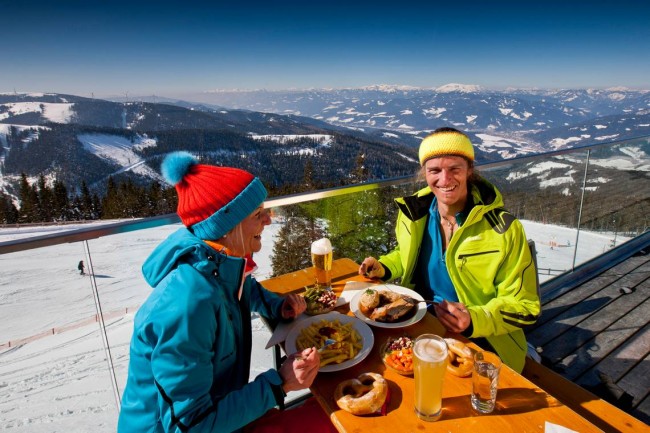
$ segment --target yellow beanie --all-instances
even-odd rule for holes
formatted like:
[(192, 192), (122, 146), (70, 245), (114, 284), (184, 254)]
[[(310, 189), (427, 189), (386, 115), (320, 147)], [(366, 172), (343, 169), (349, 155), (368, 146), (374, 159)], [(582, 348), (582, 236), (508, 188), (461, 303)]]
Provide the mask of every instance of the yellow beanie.
[(419, 159), (422, 166), (429, 159), (446, 155), (455, 155), (462, 156), (474, 162), (474, 149), (468, 137), (459, 132), (451, 131), (444, 131), (431, 134), (424, 138), (419, 147)]

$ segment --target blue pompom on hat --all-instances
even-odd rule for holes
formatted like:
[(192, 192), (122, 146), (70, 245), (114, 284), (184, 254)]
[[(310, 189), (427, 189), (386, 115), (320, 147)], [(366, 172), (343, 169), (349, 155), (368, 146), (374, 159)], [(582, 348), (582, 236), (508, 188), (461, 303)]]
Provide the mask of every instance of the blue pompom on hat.
[(166, 181), (175, 186), (178, 196), (177, 213), (186, 227), (190, 228), (197, 237), (206, 240), (217, 240), (230, 231), (265, 201), (267, 192), (261, 181), (250, 173), (241, 169), (200, 164), (192, 154), (182, 151), (171, 153), (166, 156), (161, 165), (161, 172)]

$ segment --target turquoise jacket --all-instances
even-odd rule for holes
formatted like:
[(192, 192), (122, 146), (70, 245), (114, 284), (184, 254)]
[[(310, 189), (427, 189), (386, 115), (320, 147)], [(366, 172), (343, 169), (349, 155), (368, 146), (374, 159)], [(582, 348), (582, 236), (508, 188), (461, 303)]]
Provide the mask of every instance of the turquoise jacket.
[[(284, 396), (281, 378), (276, 370), (267, 370), (249, 383), (251, 352), (251, 310), (271, 319), (279, 318), (282, 298), (262, 288), (258, 282), (244, 273), (245, 260), (220, 254), (183, 227), (171, 235), (157, 247), (143, 265), (143, 275), (154, 290), (135, 315), (128, 374), (118, 425), (118, 432), (230, 432), (238, 430), (281, 402)], [(243, 294), (238, 301), (240, 286)]]
[[(519, 220), (503, 209), (503, 202), (500, 192), (486, 180), (472, 184), (470, 202), (460, 226), (451, 239), (446, 254), (446, 267), (460, 302), (466, 305), (471, 316), (472, 325), (463, 333), (470, 338), (486, 338), (506, 364), (518, 372), (522, 371), (527, 351), (527, 345), (523, 329), (535, 323), (540, 313), (540, 301), (538, 297), (536, 270), (523, 227)], [(396, 199), (399, 210), (396, 226), (397, 248), (378, 259), (387, 270), (387, 279), (401, 278), (402, 285), (413, 289), (413, 277), (424, 232), (426, 228), (429, 209), (434, 196), (428, 186), (411, 196)]]

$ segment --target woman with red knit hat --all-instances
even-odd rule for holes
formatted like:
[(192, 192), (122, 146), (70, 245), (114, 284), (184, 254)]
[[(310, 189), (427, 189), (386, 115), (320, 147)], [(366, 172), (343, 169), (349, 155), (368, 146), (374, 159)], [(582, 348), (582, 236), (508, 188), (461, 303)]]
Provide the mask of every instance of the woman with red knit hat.
[(250, 275), (255, 267), (251, 255), (261, 249), (261, 233), (271, 220), (263, 205), (267, 192), (260, 180), (244, 170), (200, 164), (190, 153), (176, 152), (167, 156), (161, 166), (163, 177), (176, 188), (178, 195), (177, 213), (185, 226), (169, 236), (148, 257), (142, 267), (144, 277), (154, 290), (135, 315), (128, 374), (118, 425), (118, 432), (237, 432), (282, 402), (287, 392), (308, 388), (317, 374), (320, 360), (315, 347), (289, 355), (278, 371), (270, 369), (249, 382), (252, 340), (251, 310), (271, 319), (292, 320), (306, 309), (304, 298), (296, 295), (281, 297), (266, 290)]

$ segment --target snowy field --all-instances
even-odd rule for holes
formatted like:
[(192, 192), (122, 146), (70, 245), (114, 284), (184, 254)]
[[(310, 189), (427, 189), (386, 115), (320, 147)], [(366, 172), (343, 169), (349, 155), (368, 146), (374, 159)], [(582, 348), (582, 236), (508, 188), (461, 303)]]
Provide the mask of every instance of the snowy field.
[[(90, 277), (79, 275), (76, 266), (79, 260), (87, 261), (82, 243), (74, 243), (0, 256), (0, 430), (14, 433), (91, 432), (115, 432), (117, 411), (99, 326), (93, 319), (96, 313)], [(180, 226), (174, 225), (106, 237), (88, 242), (94, 274), (106, 321), (108, 339), (120, 394), (125, 383), (128, 361), (128, 349), (134, 312), (150, 291), (140, 275), (140, 266), (149, 253), (161, 240)], [(537, 242), (539, 269), (553, 269), (556, 273), (572, 268), (576, 230), (523, 221), (528, 236)], [(257, 316), (253, 321), (253, 352), (251, 378), (272, 366), (272, 351), (263, 349), (270, 335)], [(581, 232), (576, 265), (611, 248), (615, 236)], [(280, 223), (276, 220), (263, 232), (263, 250), (256, 255), (258, 280), (265, 280), (270, 274), (270, 256)], [(20, 229), (0, 229), (0, 242), (74, 228), (67, 226)], [(615, 243), (624, 241), (619, 235)], [(541, 274), (542, 281), (548, 277)]]

